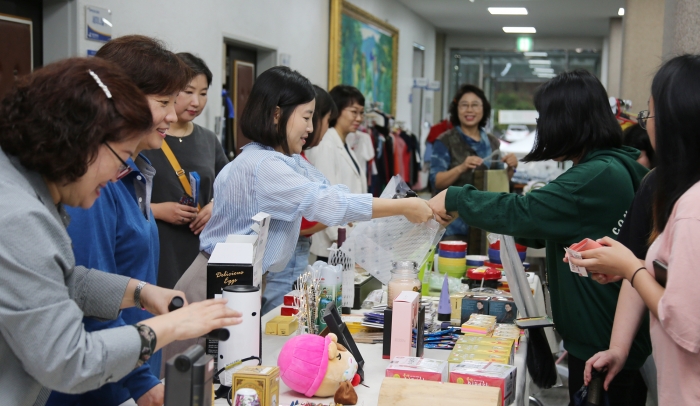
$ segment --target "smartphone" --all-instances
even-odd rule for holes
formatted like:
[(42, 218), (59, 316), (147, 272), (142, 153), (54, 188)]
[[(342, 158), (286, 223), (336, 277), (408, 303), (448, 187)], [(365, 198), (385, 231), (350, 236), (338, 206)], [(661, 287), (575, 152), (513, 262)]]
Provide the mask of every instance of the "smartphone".
[(653, 261), (653, 265), (654, 271), (656, 281), (663, 287), (666, 287), (668, 268), (667, 264), (657, 259)]
[(187, 194), (185, 193), (183, 193), (183, 194), (179, 201), (179, 204), (195, 207), (197, 207), (193, 198)]

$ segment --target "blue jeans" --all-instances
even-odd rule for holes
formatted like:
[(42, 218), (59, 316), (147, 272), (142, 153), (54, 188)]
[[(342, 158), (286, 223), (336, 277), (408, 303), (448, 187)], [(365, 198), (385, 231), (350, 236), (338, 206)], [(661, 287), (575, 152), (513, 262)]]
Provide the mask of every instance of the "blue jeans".
[(265, 275), (266, 286), (262, 296), (262, 306), (261, 313), (264, 315), (276, 307), (283, 303), (283, 296), (290, 292), (293, 284), (298, 278), (305, 271), (308, 264), (308, 258), (310, 250), (311, 238), (309, 237), (300, 236), (297, 242), (294, 254), (286, 266), (283, 271), (275, 273), (268, 271)]

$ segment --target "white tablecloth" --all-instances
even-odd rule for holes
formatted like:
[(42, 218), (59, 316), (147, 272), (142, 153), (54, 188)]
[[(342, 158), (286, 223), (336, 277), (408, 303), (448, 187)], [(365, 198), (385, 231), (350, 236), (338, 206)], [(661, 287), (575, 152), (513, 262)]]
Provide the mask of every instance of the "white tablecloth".
[[(389, 361), (382, 358), (382, 344), (358, 344), (358, 348), (365, 361), (364, 370), (366, 387), (361, 385), (355, 388), (358, 395), (358, 406), (377, 406), (381, 384)], [(526, 364), (527, 340), (523, 337), (520, 342), (519, 348), (515, 355), (514, 364), (517, 368), (516, 389), (516, 399), (514, 405), (523, 406), (528, 404), (530, 380), (527, 370)], [(277, 336), (263, 335), (263, 348), (262, 365), (276, 365), (278, 357), (282, 347), (289, 337), (285, 336)], [(285, 406), (296, 400), (309, 399), (315, 403), (322, 402), (327, 405), (333, 398), (306, 398), (288, 388), (284, 383), (280, 381), (280, 406)], [(544, 297), (539, 277), (528, 272), (528, 280), (535, 291), (535, 299), (544, 316)], [(450, 351), (446, 350), (425, 349), (424, 358), (430, 358), (444, 360), (448, 358)], [(279, 307), (264, 316), (262, 320), (263, 327), (271, 319), (279, 314)], [(223, 399), (218, 399), (214, 404), (224, 406), (229, 404)]]

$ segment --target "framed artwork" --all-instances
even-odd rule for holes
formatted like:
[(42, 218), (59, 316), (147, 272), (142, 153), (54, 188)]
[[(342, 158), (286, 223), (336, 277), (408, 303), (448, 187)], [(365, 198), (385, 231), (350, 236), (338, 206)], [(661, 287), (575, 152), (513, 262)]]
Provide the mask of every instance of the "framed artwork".
[(343, 0), (331, 0), (330, 12), (329, 90), (339, 84), (351, 85), (359, 89), (365, 97), (367, 106), (377, 106), (385, 112), (395, 116), (396, 102), (398, 54), (398, 44), (399, 32), (397, 28), (359, 8)]

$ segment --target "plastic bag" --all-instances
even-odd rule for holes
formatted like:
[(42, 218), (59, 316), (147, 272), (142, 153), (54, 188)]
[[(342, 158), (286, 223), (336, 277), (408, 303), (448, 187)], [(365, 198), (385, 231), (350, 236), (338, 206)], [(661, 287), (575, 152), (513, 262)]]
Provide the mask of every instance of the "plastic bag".
[[(384, 284), (388, 283), (391, 278), (390, 272), (393, 267), (392, 262), (402, 260), (415, 261), (420, 267), (427, 258), (431, 248), (439, 242), (446, 229), (433, 219), (421, 224), (413, 224), (403, 216), (391, 216), (357, 224), (345, 244), (349, 245), (348, 252), (353, 257), (355, 262)], [(392, 178), (380, 197), (389, 199), (396, 198), (404, 198), (408, 196), (415, 195), (407, 184), (397, 175)]]

